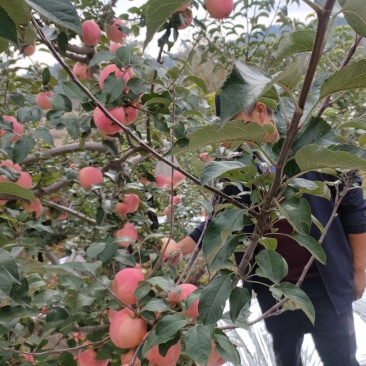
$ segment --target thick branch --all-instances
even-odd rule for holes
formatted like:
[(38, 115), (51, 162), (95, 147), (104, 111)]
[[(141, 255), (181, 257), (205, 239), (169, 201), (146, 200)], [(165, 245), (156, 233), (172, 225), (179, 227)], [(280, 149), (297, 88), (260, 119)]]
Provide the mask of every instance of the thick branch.
[(234, 288), (242, 277), (243, 279), (246, 270), (249, 264), (262, 233), (265, 228), (270, 215), (269, 211), (280, 187), (283, 177), (283, 170), (298, 130), (299, 123), (302, 116), (305, 103), (315, 76), (316, 70), (324, 49), (325, 38), (330, 20), (332, 10), (336, 0), (327, 0), (323, 10), (317, 13), (318, 17), (318, 26), (313, 49), (306, 74), (304, 83), (301, 90), (298, 104), (299, 110), (295, 111), (284, 141), (276, 167), (275, 177), (265, 201), (257, 218), (257, 223), (251, 238), (251, 241), (242, 260), (239, 265), (237, 274), (232, 285)]
[(43, 187), (39, 189), (33, 191), (34, 195), (37, 197), (41, 197), (57, 192), (62, 189), (72, 185), (75, 182), (71, 181), (70, 181), (65, 178), (66, 179), (62, 179), (56, 183), (52, 185), (47, 187)]
[(33, 155), (28, 156), (21, 164), (24, 165), (32, 164), (38, 160), (44, 159), (60, 155), (64, 155), (68, 153), (87, 150), (92, 151), (103, 152), (107, 152), (107, 150), (102, 143), (86, 142), (84, 146), (82, 146), (78, 143), (69, 144), (54, 148), (47, 151), (43, 152), (37, 156)]

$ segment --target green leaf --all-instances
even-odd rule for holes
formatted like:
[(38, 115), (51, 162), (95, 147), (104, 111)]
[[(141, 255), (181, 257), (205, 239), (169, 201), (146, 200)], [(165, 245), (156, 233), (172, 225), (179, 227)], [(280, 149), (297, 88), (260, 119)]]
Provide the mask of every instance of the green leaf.
[(349, 64), (340, 70), (336, 72), (325, 81), (321, 86), (319, 99), (322, 99), (337, 92), (362, 88), (366, 88), (366, 60), (360, 60), (360, 61)]
[(8, 251), (1, 248), (0, 249), (0, 273), (8, 277), (14, 282), (19, 282), (18, 267), (13, 257)]
[(169, 291), (175, 288), (175, 284), (173, 280), (169, 277), (161, 276), (156, 276), (158, 277), (153, 277), (149, 278), (146, 282), (147, 282), (154, 286), (158, 286), (165, 291)]
[(363, 0), (339, 0), (339, 2), (342, 7), (342, 11), (347, 22), (352, 28), (356, 33), (363, 37), (366, 37), (366, 13), (365, 4)]
[(23, 306), (29, 306), (30, 302), (30, 297), (29, 299), (28, 293), (29, 289), (27, 280), (23, 277), (20, 281), (13, 284), (10, 292), (9, 296), (14, 302), (19, 304)]
[(203, 365), (207, 364), (211, 349), (212, 345), (213, 331), (212, 326), (205, 326), (199, 324), (189, 329), (186, 333), (184, 338), (186, 347), (186, 351), (190, 358), (191, 358), (198, 363)]
[(280, 254), (276, 252), (271, 250), (263, 249), (257, 254), (256, 258), (256, 262), (259, 266), (256, 272), (257, 275), (268, 278), (275, 283), (279, 283), (288, 273), (288, 267), (287, 263), (284, 259)]
[(234, 324), (236, 320), (240, 314), (243, 308), (249, 303), (251, 298), (250, 297), (248, 290), (245, 288), (239, 287), (235, 287), (231, 292), (229, 300), (230, 302), (230, 318)]
[(254, 122), (245, 123), (241, 120), (234, 120), (225, 124), (225, 126), (221, 128), (217, 125), (212, 125), (200, 127), (185, 136), (189, 139), (189, 144), (182, 148), (175, 146), (169, 151), (169, 155), (179, 155), (187, 152), (193, 149), (201, 148), (213, 144), (218, 144), (222, 142), (231, 142), (238, 145), (244, 142), (248, 142), (260, 145), (263, 141), (266, 134), (266, 130)]
[(116, 59), (116, 54), (113, 53), (108, 51), (101, 51), (97, 52), (89, 63), (88, 66), (90, 68), (104, 61), (111, 61), (115, 59)]
[(156, 333), (158, 336), (163, 335), (165, 338), (170, 337), (174, 335), (179, 331), (186, 325), (188, 321), (187, 320), (184, 316), (177, 314), (173, 314), (175, 315), (168, 315), (163, 317), (159, 322), (156, 328)]
[(131, 65), (136, 65), (140, 63), (140, 59), (136, 56), (134, 55), (133, 50), (133, 43), (129, 45), (120, 47), (116, 52), (116, 55), (119, 61), (126, 67), (130, 66)]
[(170, 308), (167, 303), (163, 299), (159, 298), (157, 298), (150, 300), (141, 310), (141, 312), (146, 311), (156, 312), (165, 311), (169, 310)]
[(292, 63), (286, 66), (285, 70), (274, 76), (273, 82), (283, 88), (287, 88), (291, 90), (296, 86), (299, 81), (303, 76), (306, 65), (308, 58), (307, 56), (303, 56), (298, 58)]
[(5, 10), (0, 6), (0, 36), (16, 44), (18, 43), (17, 30), (16, 25), (13, 20)]
[(220, 330), (216, 330), (214, 337), (215, 343), (215, 347), (218, 354), (225, 360), (235, 365), (235, 366), (239, 366), (241, 365), (240, 358), (239, 354), (236, 348), (230, 340), (228, 336), (222, 331)]
[(36, 11), (42, 15), (46, 18), (57, 24), (72, 30), (78, 34), (82, 34), (81, 22), (76, 10), (72, 4), (69, 0), (25, 0), (26, 3)]
[(223, 84), (220, 96), (221, 114), (220, 118), (223, 125), (246, 107), (257, 100), (267, 90), (269, 85), (271, 85), (271, 79), (256, 68), (243, 64), (239, 62), (235, 62), (233, 69)]
[[(357, 169), (366, 170), (366, 150), (347, 145), (340, 145), (331, 149), (317, 145), (311, 144), (300, 149), (295, 155), (295, 159), (302, 172), (321, 169), (336, 168), (344, 168), (350, 170)], [(345, 151), (341, 151), (342, 148)], [(348, 147), (349, 151), (346, 150)]]
[(281, 62), (285, 58), (294, 54), (304, 52), (308, 52), (312, 51), (315, 38), (316, 32), (312, 30), (303, 30), (299, 31), (296, 31), (283, 37), (278, 47), (277, 55), (274, 63)]
[(196, 76), (192, 75), (191, 76), (187, 76), (183, 81), (183, 84), (189, 81), (190, 81), (194, 83), (206, 94), (207, 90), (205, 82), (201, 79)]
[(32, 136), (33, 134), (34, 138), (42, 139), (43, 141), (51, 146), (54, 146), (54, 143), (52, 135), (46, 127), (42, 127), (38, 128), (33, 131), (32, 132)]
[(13, 150), (13, 159), (14, 163), (20, 163), (28, 156), (30, 151), (36, 144), (35, 139), (29, 136), (25, 136), (15, 142)]
[(204, 235), (202, 244), (203, 252), (209, 264), (212, 263), (216, 255), (219, 251), (225, 244), (229, 236), (234, 231), (241, 231), (244, 226), (243, 217), (244, 219), (245, 210), (241, 209), (225, 209), (218, 214), (215, 219), (209, 225)]
[[(24, 0), (11, 0), (13, 1), (5, 0), (0, 0), (0, 7), (4, 9), (11, 18), (16, 25), (23, 25), (23, 26), (29, 23), (31, 15), (28, 7), (25, 3)], [(3, 21), (1, 17), (1, 22)]]
[(53, 109), (67, 112), (71, 112), (72, 110), (72, 103), (70, 99), (65, 95), (61, 94), (57, 94), (52, 98), (50, 98), (50, 100), (52, 104)]
[(36, 201), (36, 198), (33, 193), (29, 190), (22, 187), (15, 183), (7, 182), (1, 182), (0, 185), (0, 194), (9, 194), (20, 198), (23, 199), (34, 202)]
[(296, 231), (300, 234), (304, 235), (308, 235), (311, 225), (311, 211), (309, 203), (303, 198), (297, 199), (298, 198), (293, 198), (283, 202), (281, 205), (277, 204), (280, 212), (289, 222)]
[(32, 308), (24, 308), (21, 306), (3, 306), (1, 307), (0, 308), (0, 316), (1, 322), (5, 322), (4, 323), (8, 322), (25, 317), (35, 317), (39, 316), (39, 311), (31, 309)]
[(66, 96), (72, 99), (80, 100), (83, 101), (87, 101), (89, 97), (74, 83), (70, 81), (67, 81), (62, 83), (62, 88)]
[(167, 19), (174, 13), (178, 11), (181, 7), (187, 3), (187, 0), (168, 0), (164, 1), (158, 0), (149, 0), (146, 5), (147, 6), (146, 15), (146, 24), (147, 28), (146, 37), (144, 43), (144, 50), (146, 47), (154, 37), (155, 33), (159, 31), (161, 27), (165, 24)]
[(200, 297), (199, 306), (198, 306), (200, 317), (205, 325), (214, 324), (221, 319), (226, 302), (230, 295), (231, 291), (231, 279), (232, 273), (225, 273), (219, 275), (210, 283), (202, 290)]
[(300, 191), (301, 192), (305, 194), (309, 194), (326, 198), (328, 200), (330, 200), (331, 196), (330, 190), (326, 183), (321, 181), (311, 181), (306, 179), (300, 178), (294, 178), (294, 179), (290, 181), (289, 186), (299, 189)]
[(298, 235), (294, 234), (296, 235), (290, 235), (291, 238), (295, 240), (298, 244), (304, 247), (320, 262), (325, 265), (326, 263), (326, 255), (323, 248), (317, 240), (310, 236)]
[(315, 311), (314, 307), (309, 298), (304, 291), (297, 287), (293, 284), (288, 282), (282, 282), (279, 284), (274, 286), (273, 288), (278, 291), (291, 301), (295, 308), (303, 310), (311, 322), (314, 324), (315, 318)]
[(142, 349), (142, 356), (145, 357), (147, 352), (152, 348), (157, 345), (166, 343), (172, 339), (173, 339), (175, 335), (170, 337), (165, 336), (164, 332), (158, 336), (156, 333), (156, 330), (152, 330), (149, 334), (147, 340), (144, 345)]
[(248, 166), (238, 161), (216, 161), (207, 163), (203, 170), (201, 178), (201, 184), (204, 185), (210, 181), (215, 179), (219, 177), (228, 172), (235, 170), (243, 171), (248, 170), (254, 174), (257, 172), (257, 168), (252, 165)]
[(239, 235), (233, 235), (229, 236), (226, 242), (223, 246), (221, 246), (214, 258), (210, 266), (210, 270), (215, 271), (213, 270), (218, 270), (221, 268), (227, 268), (236, 267), (232, 260), (229, 259), (233, 253), (234, 253), (236, 248), (240, 245), (239, 239)]
[(117, 78), (113, 76), (109, 76), (105, 79), (104, 84), (104, 92), (109, 95), (108, 96), (108, 102), (111, 103), (113, 102), (121, 96), (123, 91), (125, 87), (125, 82), (123, 78)]

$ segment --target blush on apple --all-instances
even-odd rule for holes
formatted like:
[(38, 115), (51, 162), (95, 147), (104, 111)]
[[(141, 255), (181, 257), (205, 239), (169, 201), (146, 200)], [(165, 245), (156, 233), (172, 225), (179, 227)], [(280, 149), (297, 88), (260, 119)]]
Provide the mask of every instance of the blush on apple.
[[(168, 292), (167, 301), (170, 303), (181, 304), (179, 303), (183, 300), (185, 301), (189, 295), (197, 289), (197, 287), (191, 284), (181, 284), (177, 286), (177, 289), (180, 290), (180, 293), (173, 291)], [(184, 314), (188, 317), (196, 319), (197, 318), (199, 314), (198, 309), (199, 300), (197, 299), (185, 312)]]
[(147, 352), (146, 357), (150, 362), (149, 365), (152, 366), (174, 366), (178, 360), (181, 352), (181, 349), (180, 342), (178, 342), (171, 347), (170, 347), (165, 356), (162, 356), (159, 351), (159, 345), (157, 345), (152, 348)]
[(134, 294), (139, 282), (144, 280), (144, 276), (140, 269), (134, 268), (125, 268), (117, 273), (112, 283), (112, 290), (117, 297), (125, 304), (130, 305), (136, 304), (137, 300)]
[[(132, 242), (137, 240), (138, 234), (137, 236), (137, 231), (135, 227), (132, 223), (127, 222), (122, 229), (118, 230), (115, 234), (115, 238), (117, 239), (117, 244), (122, 247), (128, 247), (131, 243)], [(126, 237), (131, 239), (126, 241)]]
[(94, 167), (85, 167), (80, 170), (78, 175), (80, 184), (85, 190), (90, 189), (92, 185), (97, 184), (99, 184), (103, 182), (103, 175), (101, 171), (98, 168)]

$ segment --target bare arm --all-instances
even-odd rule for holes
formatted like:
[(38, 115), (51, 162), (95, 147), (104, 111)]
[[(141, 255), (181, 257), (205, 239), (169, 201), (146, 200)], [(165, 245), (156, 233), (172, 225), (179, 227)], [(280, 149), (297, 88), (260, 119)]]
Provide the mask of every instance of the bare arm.
[(354, 300), (361, 298), (366, 286), (366, 233), (361, 233), (359, 234), (348, 234), (348, 239), (352, 252), (353, 260), (354, 282), (354, 287), (355, 291)]
[(188, 255), (192, 253), (196, 246), (196, 242), (189, 236), (187, 236), (177, 243), (178, 245), (181, 249), (182, 253), (184, 256)]

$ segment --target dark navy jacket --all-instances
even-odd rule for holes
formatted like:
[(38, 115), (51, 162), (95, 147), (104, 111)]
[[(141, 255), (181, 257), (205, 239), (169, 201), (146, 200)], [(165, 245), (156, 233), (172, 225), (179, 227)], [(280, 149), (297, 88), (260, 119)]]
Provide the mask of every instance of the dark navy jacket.
[[(327, 262), (325, 266), (317, 261), (317, 267), (328, 294), (337, 311), (340, 312), (352, 303), (354, 294), (354, 289), (352, 259), (351, 249), (347, 239), (347, 234), (354, 234), (366, 232), (366, 202), (363, 197), (363, 193), (362, 189), (354, 189), (349, 191), (343, 199), (338, 209), (338, 215), (334, 220), (325, 237), (322, 244), (327, 257)], [(306, 194), (303, 197), (309, 202), (312, 214), (320, 221), (323, 226), (326, 225), (333, 211), (334, 205), (334, 197), (329, 201), (324, 198)], [(309, 172), (300, 177), (302, 178), (314, 181), (336, 181), (336, 177), (315, 172)], [(199, 239), (203, 230), (204, 222), (189, 235), (196, 243)], [(236, 195), (239, 191), (234, 185), (228, 185), (223, 191), (229, 195)], [(321, 234), (314, 224), (309, 234), (318, 240)], [(356, 183), (361, 184), (361, 180), (358, 176)], [(248, 202), (241, 201), (247, 204)]]

